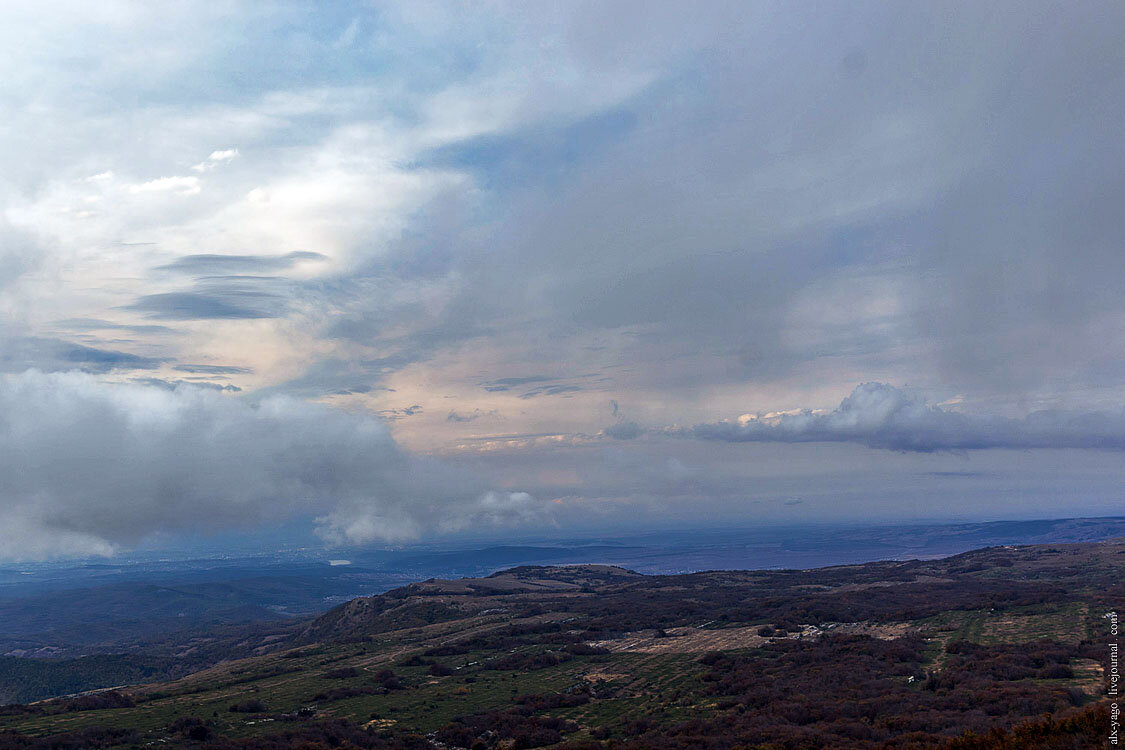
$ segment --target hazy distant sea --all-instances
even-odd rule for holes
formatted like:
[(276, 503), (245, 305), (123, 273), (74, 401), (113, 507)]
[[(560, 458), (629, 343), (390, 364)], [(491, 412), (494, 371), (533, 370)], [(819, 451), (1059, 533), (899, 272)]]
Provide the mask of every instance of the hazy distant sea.
[(884, 526), (780, 526), (745, 529), (711, 529), (566, 539), (532, 539), (503, 543), (454, 541), (393, 548), (336, 549), (308, 546), (240, 554), (218, 550), (148, 551), (107, 559), (0, 565), (0, 654), (40, 656), (106, 652), (182, 630), (285, 619), (317, 613), (356, 596), (376, 594), (416, 580), (486, 575), (513, 566), (604, 562), (648, 574), (669, 574), (721, 569), (807, 568), (891, 559), (922, 559), (946, 556), (986, 546), (1097, 541), (1125, 535), (1125, 517)]

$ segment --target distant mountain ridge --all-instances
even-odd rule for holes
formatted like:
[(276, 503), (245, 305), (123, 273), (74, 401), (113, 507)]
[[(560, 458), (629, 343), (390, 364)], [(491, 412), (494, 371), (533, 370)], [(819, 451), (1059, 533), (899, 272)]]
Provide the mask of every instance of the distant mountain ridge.
[[(508, 545), (465, 550), (348, 551), (352, 565), (334, 567), (302, 558), (289, 575), (284, 560), (270, 558), (260, 570), (245, 560), (202, 561), (185, 565), (179, 579), (167, 565), (146, 578), (131, 580), (128, 566), (81, 563), (94, 570), (88, 579), (99, 584), (90, 588), (50, 589), (31, 596), (0, 596), (0, 655), (56, 659), (40, 664), (12, 661), (0, 676), (0, 695), (28, 699), (136, 681), (137, 668), (163, 680), (225, 659), (249, 656), (258, 648), (277, 649), (277, 639), (304, 632), (306, 638), (364, 637), (365, 618), (378, 619), (380, 624), (423, 625), (463, 617), (466, 596), (478, 603), (502, 594), (497, 583), (541, 566), (601, 563), (650, 574), (749, 568), (803, 570), (830, 564), (857, 564), (872, 560), (928, 560), (973, 547), (1017, 543), (1021, 540), (1086, 541), (1125, 535), (1125, 517), (854, 528), (818, 527), (797, 529), (711, 530), (691, 540), (685, 532), (638, 535), (613, 544), (606, 540), (568, 540), (557, 545)], [(103, 662), (58, 661), (90, 655), (123, 656)], [(58, 680), (71, 663), (84, 678)], [(574, 593), (577, 597), (601, 588), (601, 583), (589, 582)], [(315, 621), (309, 618), (349, 600), (354, 602)], [(378, 605), (368, 597), (381, 591), (391, 591)], [(560, 575), (555, 567), (541, 579)], [(65, 580), (65, 567), (53, 576)], [(95, 671), (81, 665), (99, 664)], [(32, 682), (41, 686), (26, 692)]]

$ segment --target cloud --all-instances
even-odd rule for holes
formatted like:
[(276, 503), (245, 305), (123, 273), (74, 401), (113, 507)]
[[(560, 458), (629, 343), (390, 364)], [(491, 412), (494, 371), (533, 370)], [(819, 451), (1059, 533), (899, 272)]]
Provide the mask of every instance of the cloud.
[(515, 377), (502, 378), (481, 384), (485, 390), (491, 392), (501, 392), (508, 391), (517, 386), (533, 383), (545, 383), (557, 381), (558, 378), (536, 375), (537, 376)]
[(394, 389), (372, 385), (379, 377), (365, 363), (332, 358), (316, 360), (303, 374), (280, 385), (263, 389), (258, 393), (271, 394), (281, 393), (313, 398), (319, 397), (325, 394), (342, 395), (368, 394), (374, 392), (394, 392)]
[(141, 385), (156, 387), (172, 390), (183, 387), (198, 388), (231, 393), (241, 392), (242, 388), (229, 384), (224, 384), (195, 380), (190, 381), (181, 379), (175, 380), (169, 380), (151, 377), (131, 378), (131, 382)]
[(476, 407), (471, 413), (464, 413), (453, 410), (449, 412), (446, 418), (447, 422), (465, 423), (474, 421), (481, 418), (487, 417), (498, 418), (500, 413), (496, 410), (490, 410), (486, 412)]
[[(455, 140), (419, 158), (473, 175), (489, 224), (450, 231), (433, 212), (421, 214), (410, 235), (434, 236), (441, 253), (421, 254), (415, 244), (395, 245), (368, 270), (374, 275), (441, 258), (446, 312), (418, 325), (415, 308), (382, 309), (368, 335), (460, 325), (465, 336), (448, 338), (450, 352), (483, 329), (497, 349), (551, 373), (562, 364), (594, 368), (604, 357), (635, 366), (621, 377), (622, 388), (652, 388), (665, 403), (686, 400), (706, 386), (786, 387), (806, 378), (837, 388), (871, 377), (1012, 396), (1069, 393), (1079, 384), (1121, 391), (1125, 338), (1116, 333), (1125, 310), (1117, 293), (1125, 269), (1119, 247), (1122, 151), (1114, 135), (1124, 100), (1104, 100), (1119, 67), (1110, 52), (1122, 19), (1102, 8), (1080, 15), (1040, 6), (1049, 24), (1017, 12), (987, 13), (964, 4), (950, 13), (866, 3), (844, 10), (762, 16), (760, 24), (730, 23), (754, 12), (716, 4), (702, 10), (647, 13), (631, 34), (613, 38), (577, 10), (548, 67), (601, 72), (614, 83), (647, 72), (646, 85), (563, 123), (526, 123)], [(357, 297), (348, 302), (351, 314), (383, 302)], [(528, 343), (548, 337), (560, 342), (547, 353)], [(501, 379), (482, 386), (493, 393), (517, 387)], [(550, 106), (534, 98), (524, 106), (538, 112)], [(613, 65), (618, 58), (637, 65), (631, 72)], [(579, 347), (597, 335), (597, 351)]]
[[(439, 415), (500, 407), (510, 433), (590, 436), (582, 478), (603, 452), (707, 451), (730, 461), (710, 474), (738, 474), (750, 453), (810, 456), (802, 447), (611, 439), (632, 433), (622, 423), (691, 425), (771, 403), (821, 404), (872, 378), (967, 396), (966, 404), (913, 418), (915, 427), (975, 414), (1026, 404), (1096, 409), (1125, 397), (1125, 253), (1121, 253), (1125, 99), (1119, 96), (1121, 15), (1107, 3), (1081, 7), (997, 0), (997, 4), (852, 4), (777, 12), (764, 5), (735, 2), (536, 6), (493, 4), (468, 12), (395, 2), (325, 14), (315, 4), (208, 4), (181, 10), (124, 3), (108, 14), (80, 5), (0, 10), (0, 49), (16, 93), (38, 106), (12, 108), (0, 158), (0, 212), (14, 231), (0, 231), (0, 320), (35, 338), (59, 336), (56, 320), (222, 321), (221, 325), (185, 324), (174, 341), (163, 326), (87, 329), (105, 338), (68, 337), (103, 353), (0, 347), (5, 369), (74, 367), (117, 373), (146, 361), (238, 363), (255, 369), (256, 397), (285, 393), (380, 408), (425, 403), (430, 412), (394, 426), (412, 444), (450, 446), (462, 426)], [(801, 413), (713, 428), (743, 438), (777, 418), (797, 435)], [(907, 442), (854, 432), (848, 441), (815, 453), (862, 451), (854, 445)], [(200, 278), (292, 273), (297, 282)], [(806, 482), (818, 465), (778, 461)], [(636, 493), (607, 481), (588, 495)], [(610, 417), (604, 401), (611, 394), (625, 406)], [(900, 465), (903, 455), (879, 454), (880, 466)], [(572, 374), (604, 374), (598, 387)], [(536, 446), (578, 443), (542, 436)], [(110, 344), (115, 329), (137, 340)], [(514, 467), (502, 487), (527, 474)], [(722, 497), (742, 497), (738, 481)]]
[(0, 377), (0, 556), (12, 559), (57, 555), (103, 554), (157, 532), (243, 528), (287, 518), (316, 516), (319, 532), (331, 542), (350, 543), (409, 538), (429, 532), (547, 520), (548, 516), (536, 499), (522, 493), (495, 493), (439, 463), (404, 452), (377, 420), (283, 397), (266, 398), (256, 405), (214, 391), (182, 385), (173, 390), (137, 384), (107, 384), (85, 374), (28, 372)]
[(131, 185), (128, 190), (132, 194), (155, 193), (173, 193), (181, 195), (194, 195), (200, 193), (202, 189), (199, 178), (192, 176), (171, 176), (159, 178), (143, 183)]
[(44, 257), (44, 250), (32, 234), (11, 224), (0, 214), (0, 291), (13, 284), (23, 275), (37, 266)]
[(738, 420), (696, 425), (688, 429), (674, 429), (671, 433), (727, 442), (781, 442), (790, 443), (833, 442), (854, 443), (874, 448), (914, 452), (961, 451), (992, 449), (1058, 449), (1125, 450), (1125, 411), (1077, 413), (1056, 410), (1035, 412), (1022, 419), (965, 413), (930, 404), (919, 395), (882, 383), (865, 383), (860, 385), (833, 411), (796, 410), (789, 412), (741, 415)]
[(176, 292), (146, 295), (140, 297), (125, 309), (141, 312), (150, 318), (168, 320), (232, 319), (253, 319), (283, 317), (287, 304), (284, 297), (254, 289), (243, 289), (229, 288), (208, 293), (190, 292)]
[(476, 435), (464, 438), (450, 449), (450, 453), (475, 453), (482, 454), (493, 453), (516, 452), (545, 447), (549, 448), (576, 447), (586, 446), (599, 439), (600, 435), (576, 433), (549, 432), (551, 433), (530, 433), (487, 435)]
[(603, 432), (607, 436), (617, 440), (633, 440), (640, 436), (644, 431), (636, 422), (624, 421), (605, 428)]
[(232, 366), (216, 365), (194, 364), (178, 364), (173, 367), (173, 370), (195, 374), (218, 375), (245, 374), (249, 374), (253, 372), (251, 368)]
[(238, 149), (215, 150), (202, 162), (191, 167), (193, 170), (199, 172), (209, 171), (219, 166), (230, 162), (240, 155)]
[(105, 320), (90, 318), (72, 318), (57, 321), (55, 325), (64, 328), (75, 331), (121, 330), (136, 334), (171, 334), (178, 333), (175, 329), (160, 325), (143, 324), (139, 325), (118, 323)]
[(144, 313), (148, 318), (161, 320), (248, 319), (280, 318), (287, 316), (309, 293), (300, 283), (283, 277), (239, 274), (221, 275), (207, 275), (196, 278), (187, 290), (143, 295), (121, 309)]
[(320, 253), (305, 251), (295, 251), (282, 255), (238, 255), (196, 254), (184, 256), (171, 263), (159, 266), (158, 270), (172, 271), (195, 275), (248, 274), (272, 273), (288, 269), (300, 262), (307, 261), (323, 261), (328, 259)]
[(56, 371), (77, 369), (92, 373), (105, 373), (116, 370), (149, 370), (158, 368), (164, 363), (164, 359), (143, 356), (125, 352), (82, 345), (61, 339), (29, 336), (0, 339), (0, 372), (17, 372), (31, 367), (43, 370)]
[(423, 412), (423, 406), (416, 404), (402, 408), (385, 409), (375, 412), (382, 418), (388, 420), (393, 421), (410, 417)]
[[(526, 400), (541, 396), (564, 395), (585, 390), (583, 386), (565, 382), (563, 378), (536, 375), (521, 377), (508, 377), (485, 382), (481, 384), (486, 392), (507, 392), (519, 386), (534, 384), (541, 384), (522, 393), (517, 397)], [(586, 375), (582, 378), (588, 378), (593, 376)]]
[(543, 395), (551, 396), (554, 395), (561, 395), (578, 392), (584, 390), (583, 387), (575, 385), (560, 384), (556, 385), (552, 385), (535, 388), (524, 393), (520, 394), (519, 398), (524, 400), (534, 398)]

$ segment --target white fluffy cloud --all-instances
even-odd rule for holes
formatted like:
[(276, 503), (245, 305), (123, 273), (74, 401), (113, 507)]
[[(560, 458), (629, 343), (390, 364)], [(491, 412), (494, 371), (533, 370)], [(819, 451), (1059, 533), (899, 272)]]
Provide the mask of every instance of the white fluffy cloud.
[(317, 517), (318, 530), (328, 540), (345, 544), (408, 538), (430, 531), (455, 530), (475, 525), (545, 520), (538, 502), (524, 493), (497, 493), (474, 487), (474, 480), (399, 449), (381, 422), (284, 397), (269, 398), (256, 405), (207, 390), (185, 387), (173, 390), (137, 385), (108, 384), (86, 374), (29, 372), (0, 379), (0, 557), (19, 559), (65, 554), (105, 554), (157, 532), (248, 527), (296, 516)]
[(209, 171), (221, 165), (228, 163), (238, 157), (239, 153), (238, 149), (214, 150), (204, 161), (191, 167), (193, 170), (199, 172)]

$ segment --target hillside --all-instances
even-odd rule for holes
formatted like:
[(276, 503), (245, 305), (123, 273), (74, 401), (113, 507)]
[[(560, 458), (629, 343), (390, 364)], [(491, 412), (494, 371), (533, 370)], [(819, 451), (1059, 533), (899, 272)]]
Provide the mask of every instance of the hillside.
[(1107, 543), (987, 548), (939, 560), (872, 563), (806, 570), (713, 572), (651, 577), (612, 566), (519, 567), (482, 578), (430, 580), (346, 603), (284, 636), (238, 644), (254, 657), (223, 663), (178, 681), (4, 710), (0, 747), (145, 745), (230, 747), (295, 747), (310, 741), (332, 746), (437, 748), (562, 747), (575, 748), (880, 747), (1100, 747), (1109, 729), (1101, 699), (1109, 636), (1104, 614), (1125, 604), (1125, 543)]

